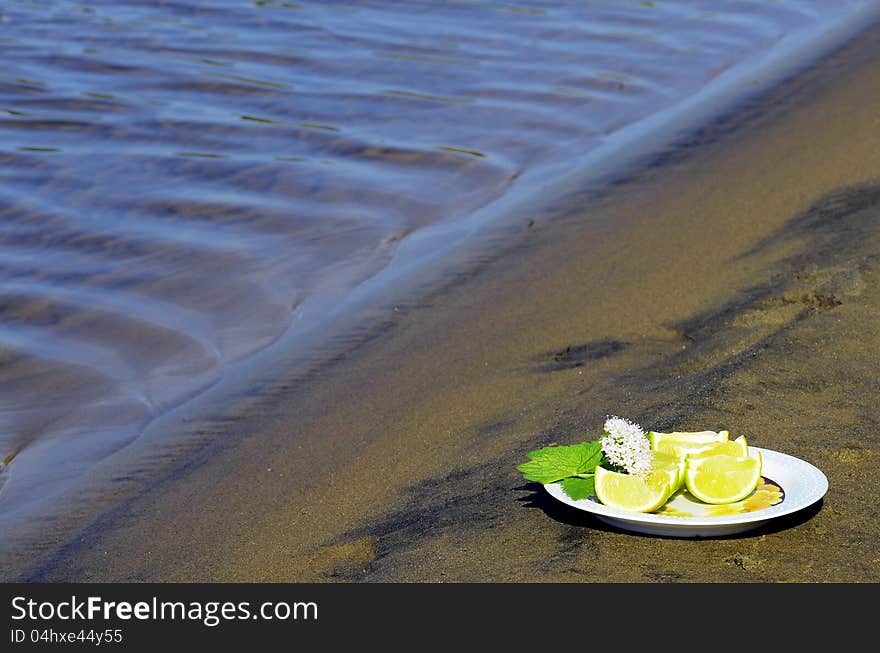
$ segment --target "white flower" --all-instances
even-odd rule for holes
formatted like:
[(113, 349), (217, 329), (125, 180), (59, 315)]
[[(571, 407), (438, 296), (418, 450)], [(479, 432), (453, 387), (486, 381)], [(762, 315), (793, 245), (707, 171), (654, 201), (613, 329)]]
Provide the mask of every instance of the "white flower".
[(640, 426), (620, 417), (612, 416), (605, 423), (605, 434), (601, 441), (602, 450), (610, 462), (624, 469), (630, 474), (641, 474), (649, 471), (652, 461), (652, 453), (649, 442)]

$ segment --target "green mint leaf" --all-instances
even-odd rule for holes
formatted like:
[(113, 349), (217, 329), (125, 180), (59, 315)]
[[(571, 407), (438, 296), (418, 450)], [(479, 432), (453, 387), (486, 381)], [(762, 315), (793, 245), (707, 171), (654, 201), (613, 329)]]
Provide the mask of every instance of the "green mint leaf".
[(585, 442), (575, 445), (547, 447), (528, 453), (529, 462), (520, 465), (516, 468), (522, 472), (526, 479), (544, 484), (555, 482), (565, 478), (584, 473), (592, 473), (603, 457), (600, 439), (592, 442)]
[(583, 500), (595, 494), (595, 488), (594, 477), (591, 476), (587, 478), (577, 477), (571, 477), (563, 479), (560, 482), (563, 491), (573, 500)]

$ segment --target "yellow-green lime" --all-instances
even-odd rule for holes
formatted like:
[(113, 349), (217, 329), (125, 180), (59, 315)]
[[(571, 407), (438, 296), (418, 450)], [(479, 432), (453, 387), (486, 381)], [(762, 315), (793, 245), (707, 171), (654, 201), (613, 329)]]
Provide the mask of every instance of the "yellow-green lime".
[(760, 479), (762, 468), (762, 459), (760, 451), (753, 450), (745, 456), (722, 454), (703, 456), (687, 456), (685, 470), (685, 485), (692, 495), (703, 502), (713, 504), (724, 504), (731, 503), (744, 499), (752, 493)]
[(615, 472), (596, 466), (595, 473), (595, 492), (598, 499), (607, 506), (623, 510), (639, 512), (652, 512), (660, 508), (667, 500), (671, 493), (671, 483), (676, 479), (667, 470), (654, 470), (643, 475), (634, 475)]
[(688, 454), (701, 452), (729, 439), (729, 432), (725, 430), (719, 432), (711, 431), (689, 432), (673, 432), (669, 433), (651, 432), (648, 437), (653, 451), (660, 452), (682, 457)]
[(651, 469), (656, 471), (665, 470), (669, 475), (671, 479), (671, 490), (670, 494), (675, 492), (681, 488), (684, 484), (685, 457), (662, 452), (653, 452)]
[(703, 457), (720, 454), (724, 454), (736, 456), (745, 456), (749, 455), (748, 443), (745, 436), (738, 436), (736, 439), (725, 441), (707, 446), (696, 451), (690, 452), (686, 455), (692, 456)]
[(719, 432), (706, 430), (707, 431), (687, 432), (678, 432), (678, 431), (666, 433), (653, 431), (647, 434), (653, 445), (657, 441), (665, 440), (670, 441), (693, 443), (708, 443), (728, 440), (729, 432), (725, 430)]

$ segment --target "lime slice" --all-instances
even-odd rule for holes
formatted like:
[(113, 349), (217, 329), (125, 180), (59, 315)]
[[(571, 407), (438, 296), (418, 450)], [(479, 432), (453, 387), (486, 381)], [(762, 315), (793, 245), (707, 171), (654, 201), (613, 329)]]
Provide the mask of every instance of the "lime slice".
[(658, 471), (665, 470), (671, 478), (671, 494), (679, 490), (684, 484), (685, 457), (663, 452), (654, 452), (653, 455), (651, 469)]
[(723, 504), (732, 503), (743, 499), (753, 492), (760, 478), (762, 469), (762, 459), (760, 451), (752, 450), (748, 456), (721, 454), (705, 456), (687, 456), (685, 471), (685, 483), (688, 490), (694, 497), (706, 503), (715, 504)]
[(729, 440), (729, 432), (725, 430), (723, 431), (675, 432), (665, 433), (652, 431), (647, 434), (653, 448), (656, 449), (660, 443), (681, 444), (699, 444), (716, 443)]
[(745, 456), (749, 455), (748, 445), (745, 436), (739, 436), (734, 440), (730, 440), (710, 445), (707, 445), (703, 448), (696, 451), (690, 452), (686, 455), (692, 456), (703, 457), (714, 455), (723, 454), (735, 456)]
[(596, 466), (595, 473), (595, 495), (606, 506), (623, 510), (639, 512), (651, 512), (660, 508), (664, 504), (671, 494), (671, 483), (677, 477), (677, 472), (672, 471), (676, 476), (672, 476), (667, 470), (653, 470), (644, 475), (633, 475), (615, 472)]
[(691, 453), (698, 453), (729, 439), (729, 432), (725, 431), (675, 432), (668, 433), (652, 432), (648, 434), (652, 450), (682, 457)]

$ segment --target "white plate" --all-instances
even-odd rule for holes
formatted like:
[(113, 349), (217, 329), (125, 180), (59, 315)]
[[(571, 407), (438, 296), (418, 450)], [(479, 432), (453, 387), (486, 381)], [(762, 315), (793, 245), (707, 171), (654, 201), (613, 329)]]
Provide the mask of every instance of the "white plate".
[(713, 537), (734, 534), (758, 527), (772, 519), (798, 511), (811, 505), (823, 497), (828, 488), (827, 478), (819, 469), (804, 460), (785, 454), (756, 447), (749, 447), (761, 451), (763, 462), (762, 476), (783, 490), (783, 498), (781, 502), (764, 509), (748, 512), (719, 516), (687, 517), (625, 511), (606, 506), (593, 497), (581, 500), (573, 500), (565, 494), (558, 482), (544, 486), (551, 496), (568, 505), (594, 514), (598, 519), (622, 529), (640, 533), (677, 537)]

